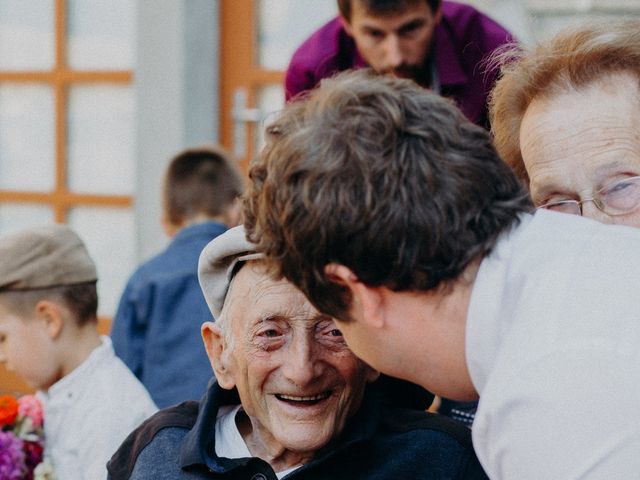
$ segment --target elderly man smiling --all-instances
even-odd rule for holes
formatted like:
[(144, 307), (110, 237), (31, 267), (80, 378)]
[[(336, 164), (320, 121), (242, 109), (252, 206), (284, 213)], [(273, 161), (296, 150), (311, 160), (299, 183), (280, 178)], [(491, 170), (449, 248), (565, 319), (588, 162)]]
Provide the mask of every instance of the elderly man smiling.
[(202, 325), (203, 340), (217, 379), (200, 403), (188, 402), (160, 412), (131, 434), (109, 463), (110, 479), (249, 479), (262, 480), (279, 478), (304, 479), (421, 479), (467, 479), (486, 478), (472, 450), (469, 430), (446, 418), (418, 411), (383, 407), (375, 385), (368, 386), (379, 374), (351, 353), (333, 320), (314, 309), (302, 293), (285, 280), (274, 280), (267, 271), (260, 256), (245, 239), (243, 227), (237, 227), (214, 239), (201, 254), (199, 270), (200, 281), (208, 304), (218, 321)]

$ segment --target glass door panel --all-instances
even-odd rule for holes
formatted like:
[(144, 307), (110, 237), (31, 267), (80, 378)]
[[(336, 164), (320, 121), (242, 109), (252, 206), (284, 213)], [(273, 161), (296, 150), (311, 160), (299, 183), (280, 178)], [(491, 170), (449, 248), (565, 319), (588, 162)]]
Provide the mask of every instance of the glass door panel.
[(296, 48), (313, 32), (337, 14), (336, 0), (258, 0), (257, 49), (258, 53), (257, 64), (265, 69), (285, 71), (290, 59)]
[(0, 83), (0, 189), (19, 191), (33, 190), (43, 192), (52, 191), (55, 184), (55, 133), (53, 88), (43, 84)]
[(11, 71), (22, 70), (39, 71), (52, 69), (54, 63), (54, 37), (55, 33), (54, 24), (54, 0), (0, 0), (0, 70), (7, 70)]

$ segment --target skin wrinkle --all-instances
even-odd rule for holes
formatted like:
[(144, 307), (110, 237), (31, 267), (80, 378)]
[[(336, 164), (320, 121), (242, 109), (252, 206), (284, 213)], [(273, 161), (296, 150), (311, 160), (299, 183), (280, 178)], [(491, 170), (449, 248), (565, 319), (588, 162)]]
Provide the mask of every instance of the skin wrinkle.
[[(232, 352), (235, 350), (236, 342), (232, 332), (231, 322), (229, 318), (229, 311), (234, 311), (237, 304), (247, 300), (232, 294), (235, 282), (236, 276), (231, 279), (219, 318), (215, 322), (220, 328), (224, 338), (225, 343), (224, 356), (223, 360), (227, 360)], [(251, 261), (241, 268), (255, 268)], [(260, 283), (265, 283), (262, 279), (256, 284), (258, 288)]]
[[(581, 156), (587, 163), (597, 157), (602, 150), (607, 150), (610, 157), (615, 158), (628, 154), (631, 158), (634, 153), (634, 145), (626, 139), (620, 138), (605, 142), (597, 141), (582, 141), (579, 135), (569, 135), (561, 141), (551, 142), (546, 146), (549, 151), (556, 148), (557, 156), (539, 161), (535, 170), (530, 171), (531, 188), (533, 200), (536, 205), (543, 204), (547, 195), (555, 193), (562, 194), (562, 186), (556, 186), (557, 182), (572, 176), (564, 171), (563, 165), (558, 163), (556, 159), (566, 156), (564, 145), (570, 143), (573, 137), (575, 143), (579, 143), (580, 147), (572, 153), (577, 156)], [(619, 169), (622, 162), (613, 160), (609, 163), (598, 167), (593, 177), (603, 179), (613, 170)], [(601, 179), (595, 189), (596, 191), (603, 186)], [(593, 192), (586, 191), (578, 193), (590, 196)], [(523, 145), (523, 150), (531, 147)], [(604, 129), (602, 134), (606, 135)], [(611, 143), (616, 144), (614, 148)]]
[[(238, 271), (229, 290), (223, 311), (227, 318), (226, 328), (235, 342), (231, 352), (226, 344), (221, 355), (226, 368), (224, 383), (229, 379), (237, 387), (245, 411), (236, 417), (236, 423), (251, 453), (267, 461), (278, 471), (309, 461), (315, 452), (341, 431), (346, 421), (359, 407), (366, 382), (374, 379), (378, 375), (354, 356), (347, 346), (331, 318), (317, 312), (300, 291), (284, 280), (275, 281), (267, 275), (263, 262), (250, 260)], [(331, 394), (316, 405), (293, 406), (277, 397), (282, 395), (309, 397), (327, 393)]]
[[(591, 198), (598, 190), (612, 182), (627, 177), (640, 175), (640, 92), (636, 78), (629, 73), (617, 74), (607, 76), (578, 90), (570, 90), (535, 99), (529, 106), (522, 121), (520, 133), (520, 145), (525, 165), (529, 174), (531, 195), (536, 205), (541, 205), (551, 200)], [(598, 210), (591, 201), (583, 204), (583, 215), (608, 223), (619, 223), (640, 226), (640, 215), (635, 212), (620, 216), (609, 216)]]
[[(241, 297), (237, 295), (233, 295), (232, 291), (234, 287), (236, 276), (234, 276), (231, 281), (227, 292), (218, 324), (225, 335), (227, 342), (226, 347), (230, 353), (234, 349), (235, 345), (234, 337), (231, 334), (232, 328), (229, 319), (228, 311), (234, 311), (238, 308), (237, 305), (241, 305), (248, 301), (252, 300), (251, 304), (254, 305), (260, 301), (260, 299), (269, 294), (269, 291), (275, 288), (268, 277), (259, 277), (255, 284), (255, 295), (247, 297)], [(260, 271), (260, 267), (253, 261), (249, 261), (240, 268), (248, 268), (256, 271)]]

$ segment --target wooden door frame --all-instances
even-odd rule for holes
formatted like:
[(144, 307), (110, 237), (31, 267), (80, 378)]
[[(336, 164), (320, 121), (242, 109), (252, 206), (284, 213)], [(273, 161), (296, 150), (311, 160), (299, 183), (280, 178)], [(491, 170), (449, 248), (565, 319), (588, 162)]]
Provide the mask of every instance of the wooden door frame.
[[(261, 68), (256, 61), (258, 56), (256, 39), (257, 35), (257, 16), (256, 7), (259, 0), (221, 0), (220, 9), (221, 28), (220, 83), (220, 121), (221, 143), (227, 150), (232, 151), (233, 145), (233, 124), (232, 113), (234, 90), (239, 87), (243, 87), (247, 89), (249, 106), (255, 106), (256, 97), (255, 93), (258, 88), (264, 85), (274, 84), (282, 84), (284, 79), (284, 72)], [(249, 161), (255, 154), (254, 143), (250, 141), (247, 147), (247, 158), (238, 159), (242, 168), (246, 173)], [(247, 125), (248, 139), (253, 138), (255, 125)], [(251, 36), (245, 33), (251, 31)]]
[(68, 115), (68, 90), (71, 85), (86, 84), (131, 84), (133, 77), (132, 71), (126, 70), (94, 71), (82, 71), (69, 69), (66, 62), (67, 42), (67, 7), (66, 0), (55, 0), (54, 5), (55, 57), (54, 65), (51, 70), (37, 71), (0, 71), (0, 83), (29, 84), (43, 84), (51, 87), (54, 93), (55, 139), (55, 179), (53, 191), (47, 192), (40, 192), (5, 190), (0, 190), (0, 203), (33, 203), (50, 205), (53, 211), (55, 222), (66, 223), (68, 210), (78, 205), (129, 208), (134, 204), (130, 195), (107, 195), (76, 193), (69, 190), (67, 186), (68, 169), (67, 164), (67, 150), (66, 146), (68, 135), (67, 121)]

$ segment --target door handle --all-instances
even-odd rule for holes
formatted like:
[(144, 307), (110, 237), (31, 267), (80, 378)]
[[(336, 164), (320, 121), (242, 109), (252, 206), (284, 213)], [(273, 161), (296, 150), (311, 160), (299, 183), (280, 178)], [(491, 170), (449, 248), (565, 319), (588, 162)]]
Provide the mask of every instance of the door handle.
[(263, 118), (262, 112), (257, 108), (248, 108), (248, 93), (246, 88), (240, 87), (235, 90), (233, 96), (233, 103), (231, 115), (233, 122), (233, 154), (238, 159), (243, 159), (247, 154), (247, 123), (259, 123)]

